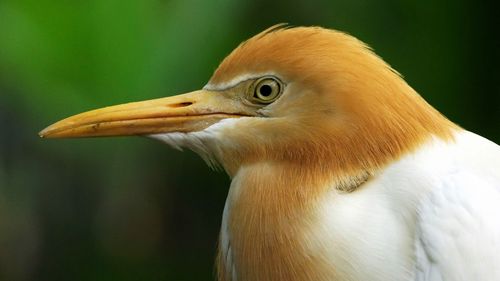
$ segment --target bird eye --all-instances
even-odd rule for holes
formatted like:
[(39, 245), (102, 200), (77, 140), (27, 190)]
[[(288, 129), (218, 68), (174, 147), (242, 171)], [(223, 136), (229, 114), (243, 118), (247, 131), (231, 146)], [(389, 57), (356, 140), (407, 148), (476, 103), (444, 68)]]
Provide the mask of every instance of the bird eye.
[(265, 104), (271, 103), (278, 98), (282, 91), (282, 86), (281, 82), (274, 78), (269, 77), (265, 77), (260, 79), (255, 82), (255, 87), (253, 87), (253, 99), (261, 103), (267, 103)]

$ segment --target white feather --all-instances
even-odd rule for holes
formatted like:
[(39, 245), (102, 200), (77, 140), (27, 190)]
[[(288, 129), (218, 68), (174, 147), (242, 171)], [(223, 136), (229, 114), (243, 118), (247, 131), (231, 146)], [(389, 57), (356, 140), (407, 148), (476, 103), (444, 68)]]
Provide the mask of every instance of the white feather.
[(442, 177), (430, 193), (422, 200), (418, 210), (418, 224), (416, 246), (417, 254), (417, 280), (429, 280), (433, 281), (444, 280), (456, 281), (477, 280), (500, 280), (500, 151), (498, 146), (478, 136), (468, 133), (461, 136), (457, 145), (453, 150), (453, 161), (448, 164), (455, 168)]
[(216, 123), (201, 131), (185, 133), (179, 132), (165, 133), (148, 135), (148, 137), (161, 141), (178, 150), (182, 150), (183, 148), (187, 148), (200, 155), (207, 164), (212, 168), (216, 169), (220, 168), (220, 160), (222, 151), (222, 147), (232, 140), (222, 137), (223, 130), (230, 129), (235, 126), (237, 126), (237, 122), (246, 118), (242, 117), (237, 119), (233, 118), (224, 119)]
[(230, 80), (226, 82), (220, 83), (215, 84), (210, 82), (203, 87), (204, 90), (217, 91), (221, 91), (229, 89), (234, 87), (240, 83), (249, 80), (254, 79), (265, 76), (278, 76), (277, 73), (273, 72), (261, 72), (259, 73), (248, 73), (237, 76)]
[[(456, 144), (434, 140), (414, 153), (392, 164), (374, 180), (360, 190), (351, 194), (332, 193), (317, 212), (323, 223), (310, 233), (312, 241), (330, 241), (325, 256), (343, 275), (343, 280), (408, 280), (431, 281), (500, 280), (500, 148), (495, 144), (468, 131), (456, 134)], [(324, 243), (317, 247), (325, 247)]]

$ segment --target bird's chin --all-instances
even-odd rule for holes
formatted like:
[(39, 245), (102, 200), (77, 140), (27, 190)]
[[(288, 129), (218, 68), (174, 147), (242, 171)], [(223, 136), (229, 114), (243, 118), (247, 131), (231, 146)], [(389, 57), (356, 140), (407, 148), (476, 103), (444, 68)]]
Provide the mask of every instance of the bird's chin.
[(226, 130), (234, 129), (239, 123), (251, 117), (241, 117), (239, 118), (230, 118), (222, 119), (202, 130), (191, 132), (175, 132), (152, 134), (147, 135), (147, 137), (163, 142), (173, 148), (181, 151), (185, 148), (193, 151), (202, 157), (209, 166), (215, 169), (219, 169), (222, 165), (221, 163), (222, 155), (225, 146), (230, 144), (231, 140), (223, 137)]

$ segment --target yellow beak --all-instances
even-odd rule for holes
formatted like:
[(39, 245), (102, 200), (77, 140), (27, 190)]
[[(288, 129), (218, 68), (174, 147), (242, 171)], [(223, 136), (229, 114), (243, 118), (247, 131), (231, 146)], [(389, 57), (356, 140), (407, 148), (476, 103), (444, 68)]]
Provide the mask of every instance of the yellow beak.
[(200, 90), (176, 96), (107, 107), (82, 113), (57, 122), (41, 131), (39, 135), (44, 138), (61, 138), (84, 137), (139, 135), (146, 135), (171, 132), (190, 132), (202, 130), (223, 119), (248, 116), (238, 109), (242, 109), (235, 100), (227, 97), (224, 93)]

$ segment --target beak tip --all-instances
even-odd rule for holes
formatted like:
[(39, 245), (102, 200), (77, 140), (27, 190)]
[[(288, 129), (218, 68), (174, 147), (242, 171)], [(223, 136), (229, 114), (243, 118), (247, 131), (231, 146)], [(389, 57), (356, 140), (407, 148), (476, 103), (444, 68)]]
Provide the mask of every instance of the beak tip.
[(50, 138), (50, 126), (44, 129), (39, 132), (38, 131), (38, 136), (41, 138)]
[(40, 138), (46, 138), (46, 135), (45, 130), (43, 130), (39, 132), (38, 135)]

